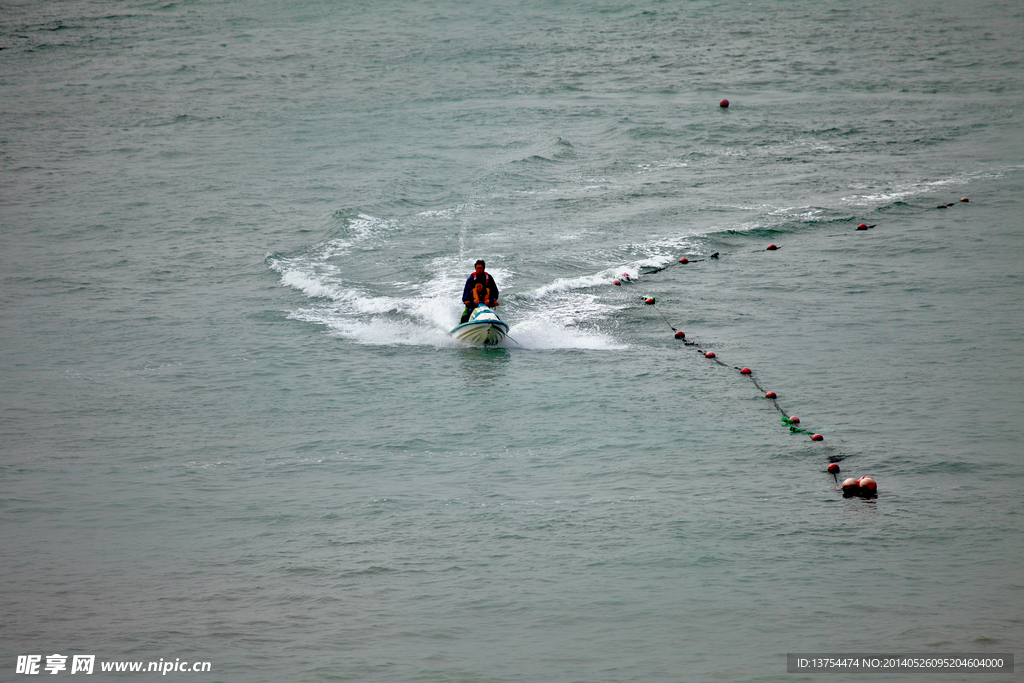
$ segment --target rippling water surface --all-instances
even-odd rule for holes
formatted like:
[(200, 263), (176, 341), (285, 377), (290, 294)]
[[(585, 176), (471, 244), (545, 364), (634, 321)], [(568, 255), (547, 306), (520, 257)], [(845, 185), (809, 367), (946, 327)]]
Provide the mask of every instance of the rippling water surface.
[[(561, 3), (105, 2), (0, 4), (0, 539), (0, 680), (18, 680), (18, 656), (95, 655), (97, 680), (126, 678), (99, 670), (110, 661), (210, 661), (210, 673), (167, 675), (207, 681), (788, 681), (786, 653), (1012, 653), (1022, 650), (1022, 335), (1024, 324), (1022, 9), (1016, 2), (952, 3)], [(461, 285), (479, 257), (498, 281), (510, 338), (498, 349), (465, 348), (446, 334), (458, 322)], [(843, 498), (826, 466), (879, 481), (877, 499)], [(931, 680), (931, 674), (899, 672), (878, 680)]]

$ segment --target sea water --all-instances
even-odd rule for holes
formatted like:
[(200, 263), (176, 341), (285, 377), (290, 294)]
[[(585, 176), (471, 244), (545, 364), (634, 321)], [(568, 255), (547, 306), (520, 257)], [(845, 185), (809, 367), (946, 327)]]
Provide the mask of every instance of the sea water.
[[(157, 679), (158, 673), (104, 673), (104, 663), (209, 663), (209, 671), (166, 673), (189, 681), (816, 681), (787, 671), (787, 653), (1018, 653), (1024, 640), (1023, 366), (1024, 10), (1017, 2), (484, 2), (65, 1), (0, 4), (0, 576), (0, 680), (22, 680), (33, 655), (41, 675), (71, 675), (73, 658), (94, 656), (95, 680)], [(459, 320), (461, 286), (479, 257), (496, 279), (511, 337), (498, 348), (468, 348), (446, 334)], [(826, 468), (878, 480), (878, 498), (845, 498)], [(876, 673), (875, 680), (937, 680), (931, 672)]]

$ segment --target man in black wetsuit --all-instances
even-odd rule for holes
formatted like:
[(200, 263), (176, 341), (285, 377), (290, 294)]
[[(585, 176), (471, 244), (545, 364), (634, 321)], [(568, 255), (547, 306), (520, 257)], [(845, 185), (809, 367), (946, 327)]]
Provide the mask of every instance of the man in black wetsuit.
[(498, 304), (498, 289), (492, 276), (485, 272), (485, 260), (478, 260), (475, 264), (475, 272), (467, 279), (464, 289), (462, 300), (466, 307), (459, 324), (467, 322), (472, 312), (477, 306), (476, 298), (473, 293), (474, 287), (478, 282), (483, 284), (487, 306), (496, 307)]

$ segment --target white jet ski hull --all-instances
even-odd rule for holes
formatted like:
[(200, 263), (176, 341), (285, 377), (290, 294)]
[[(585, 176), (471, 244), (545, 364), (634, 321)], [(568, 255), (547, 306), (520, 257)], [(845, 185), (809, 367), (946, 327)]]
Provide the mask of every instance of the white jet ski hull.
[(480, 305), (472, 313), (468, 321), (459, 325), (452, 330), (449, 334), (464, 342), (471, 344), (488, 346), (500, 343), (508, 333), (509, 328), (507, 324), (500, 320), (492, 309), (484, 305)]

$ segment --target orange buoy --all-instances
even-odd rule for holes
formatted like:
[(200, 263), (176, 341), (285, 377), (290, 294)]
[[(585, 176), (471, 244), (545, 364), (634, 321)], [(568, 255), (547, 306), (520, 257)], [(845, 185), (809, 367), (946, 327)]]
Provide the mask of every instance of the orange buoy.
[(655, 299), (653, 298), (646, 298), (645, 300), (645, 304), (650, 305), (654, 305), (655, 303)]
[(745, 367), (740, 370), (741, 374), (751, 374), (751, 369), (747, 367)]
[(855, 493), (859, 491), (860, 487), (858, 479), (852, 478), (846, 478), (842, 484), (842, 490), (846, 493)]
[(689, 262), (687, 258), (685, 257), (683, 257), (679, 259), (679, 263), (683, 264), (687, 264)]
[(869, 476), (864, 476), (859, 479), (858, 484), (866, 493), (872, 493), (877, 492), (877, 484), (875, 480)]
[(968, 200), (970, 199), (965, 197), (960, 199), (960, 202), (967, 203), (971, 200)]
[(705, 354), (705, 358), (712, 359), (716, 358), (716, 354), (713, 352), (708, 352), (706, 353)]
[(677, 339), (685, 339), (685, 333), (682, 331), (677, 331), (674, 336)]
[(721, 108), (728, 108), (729, 106), (729, 101), (726, 99), (722, 99), (719, 104)]
[(814, 434), (811, 438), (812, 441), (823, 441), (824, 439), (823, 435), (819, 434)]
[(768, 399), (776, 399), (777, 397), (776, 393), (774, 391), (770, 391), (765, 394), (765, 398)]
[(767, 248), (766, 250), (776, 250), (778, 249), (777, 245), (773, 244), (770, 244)]

